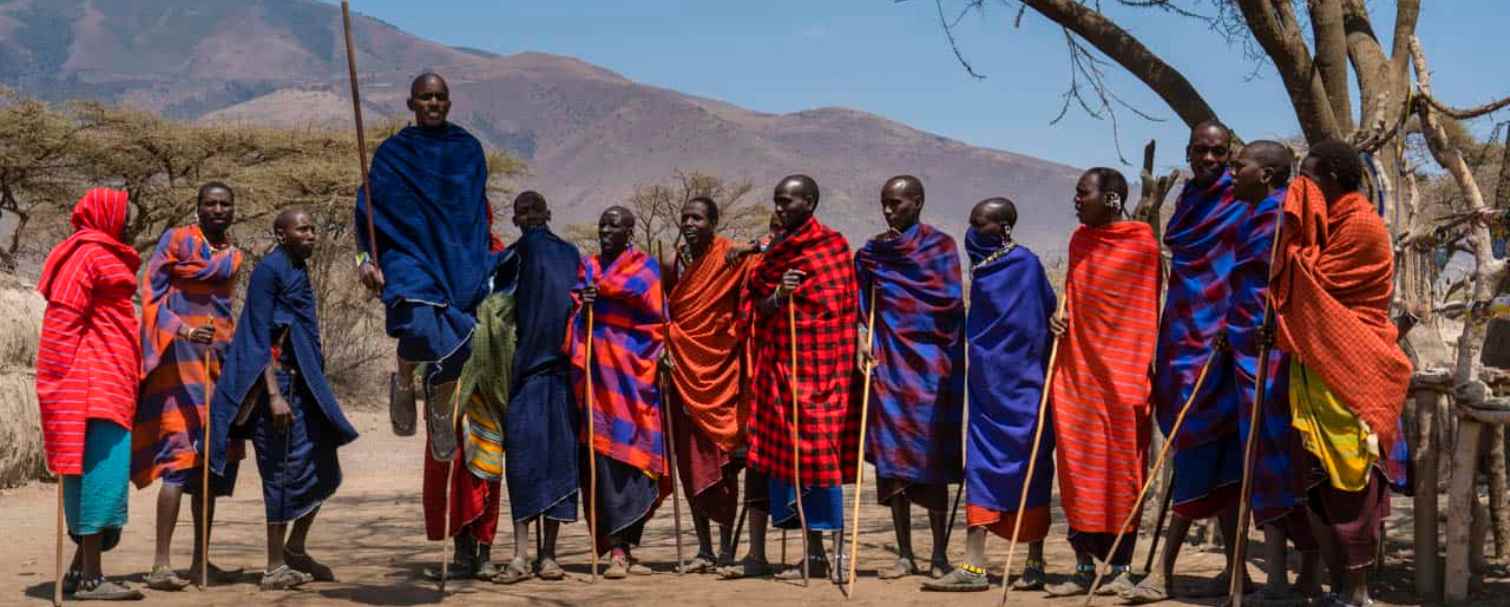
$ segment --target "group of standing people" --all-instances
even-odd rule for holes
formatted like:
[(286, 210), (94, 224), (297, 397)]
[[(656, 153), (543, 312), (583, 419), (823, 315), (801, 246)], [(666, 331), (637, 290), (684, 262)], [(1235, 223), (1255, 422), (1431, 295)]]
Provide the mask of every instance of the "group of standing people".
[[(965, 241), (969, 290), (955, 239), (921, 220), (926, 198), (922, 180), (902, 174), (883, 183), (879, 203), (888, 228), (854, 253), (843, 236), (816, 219), (820, 186), (808, 175), (788, 175), (774, 187), (771, 232), (747, 244), (721, 236), (718, 201), (694, 197), (679, 212), (680, 243), (670, 258), (634, 247), (635, 215), (618, 206), (599, 219), (599, 253), (585, 256), (551, 231), (547, 199), (529, 190), (512, 201), (519, 240), (507, 246), (493, 235), (484, 150), (475, 138), (447, 120), (452, 100), (444, 78), (428, 73), (414, 79), (408, 103), (416, 122), (380, 145), (356, 205), (357, 273), (383, 303), (387, 333), (398, 341), (388, 400), (393, 432), (406, 437), (425, 424), (422, 507), (428, 538), (454, 542), (454, 565), (431, 574), (506, 582), (566, 577), (555, 553), (560, 524), (576, 521), (581, 500), (606, 579), (653, 573), (632, 552), (675, 481), (685, 487), (699, 549), (681, 570), (740, 577), (845, 577), (843, 484), (854, 482), (861, 452), (877, 468), (876, 497), (892, 514), (899, 556), (880, 578), (926, 575), (925, 590), (986, 590), (985, 542), (991, 534), (1030, 545), (1017, 587), (1066, 596), (1094, 591), (1097, 560), (1112, 567), (1099, 591), (1143, 603), (1169, 598), (1175, 561), (1190, 521), (1217, 516), (1230, 546), (1245, 474), (1253, 476), (1250, 504), (1270, 550), (1268, 597), (1291, 594), (1282, 557), (1287, 539), (1304, 555), (1298, 592), (1319, 595), (1317, 548), (1332, 574), (1332, 604), (1363, 604), (1391, 481), (1400, 483), (1398, 417), (1410, 371), (1387, 315), (1392, 269), (1387, 231), (1362, 194), (1358, 153), (1339, 141), (1317, 144), (1292, 180), (1293, 153), (1278, 142), (1249, 142), (1234, 158), (1231, 132), (1216, 122), (1197, 126), (1187, 149), (1192, 171), (1167, 229), (1168, 287), (1161, 309), (1165, 264), (1150, 225), (1127, 217), (1128, 181), (1113, 168), (1088, 169), (1072, 195), (1077, 216), (1061, 298), (1037, 256), (1011, 238), (1019, 213), (1008, 197), (986, 198), (971, 209)], [(284, 211), (274, 224), (279, 245), (253, 270), (240, 320), (232, 323), (230, 296), (243, 255), (226, 237), (234, 213), (232, 188), (212, 182), (198, 193), (199, 222), (164, 234), (141, 285), (141, 326), (131, 305), (138, 257), (121, 239), (128, 212), (124, 192), (93, 189), (73, 212), (74, 234), (50, 256), (39, 287), (50, 302), (37, 365), (49, 465), (64, 478), (69, 527), (81, 545), (68, 579), (77, 598), (134, 598), (141, 594), (101, 575), (99, 561), (123, 525), (127, 477), (143, 488), (159, 478), (157, 556), (147, 585), (164, 591), (184, 588), (167, 557), (182, 494), (230, 495), (245, 439), (253, 443), (267, 510), (268, 556), (261, 587), (283, 590), (335, 575), (304, 546), (315, 515), (341, 482), (337, 448), (357, 438), (326, 383), (307, 265), (317, 235), (306, 212)], [(1161, 568), (1138, 584), (1130, 572), (1154, 422), (1172, 444), (1174, 514)], [(1076, 569), (1064, 582), (1049, 585), (1044, 554), (1056, 468)], [(805, 531), (801, 566), (777, 571), (764, 550), (769, 526)], [(949, 563), (950, 483), (964, 486), (967, 558)], [(933, 552), (922, 564), (911, 543), (911, 505), (927, 511)], [(511, 508), (514, 550), (495, 564), (493, 552), (505, 489)], [(224, 576), (197, 549), (189, 578)], [(194, 518), (214, 516), (213, 500), (195, 500)], [(1250, 435), (1259, 464), (1243, 468)], [(747, 520), (749, 552), (734, 558)]]

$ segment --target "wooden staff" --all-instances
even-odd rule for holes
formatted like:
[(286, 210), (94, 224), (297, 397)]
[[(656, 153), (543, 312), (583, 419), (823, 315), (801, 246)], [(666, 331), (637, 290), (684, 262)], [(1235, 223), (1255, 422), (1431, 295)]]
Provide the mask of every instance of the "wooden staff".
[(56, 473), (57, 483), (57, 501), (55, 551), (55, 580), (52, 601), (53, 607), (60, 607), (63, 603), (63, 589), (65, 573), (64, 568), (64, 538), (66, 534), (64, 476)]
[(594, 443), (595, 435), (592, 350), (594, 325), (594, 305), (588, 305), (586, 311), (585, 357), (586, 401), (586, 411), (588, 426), (587, 447), (589, 462), (589, 500), (588, 509), (589, 531), (591, 546), (591, 583), (595, 584), (598, 576), (599, 560), (596, 531), (598, 527), (596, 498), (597, 480), (595, 447)]
[(800, 472), (800, 409), (798, 385), (798, 364), (796, 324), (796, 308), (795, 299), (789, 294), (788, 308), (789, 312), (789, 333), (791, 357), (790, 382), (792, 394), (791, 427), (791, 438), (793, 449), (792, 473), (798, 513), (802, 536), (801, 567), (804, 587), (808, 586), (809, 570), (808, 562), (810, 551), (808, 533), (808, 525), (803, 504), (803, 493)]
[[(1011, 568), (1029, 492), (1035, 469), (1045, 423), (1046, 412), (1060, 344), (1063, 336), (1059, 335), (1053, 339), (1036, 416), (1035, 430), (1024, 478), (1022, 484), (1005, 566), (1003, 573), (1003, 591), (1001, 604), (1005, 605), (1010, 594), (1011, 587), (1010, 578)], [(1054, 318), (1063, 319), (1068, 297), (1067, 287), (1065, 296), (1061, 298)]]
[[(207, 393), (203, 435), (203, 448), (201, 498), (200, 532), (201, 567), (200, 588), (208, 588), (209, 555), (210, 499), (211, 492), (210, 481), (210, 448), (212, 424), (210, 407), (211, 403), (211, 393)], [(206, 345), (203, 361), (206, 381), (209, 381), (211, 359), (214, 343)]]
[[(1241, 488), (1237, 526), (1237, 536), (1234, 543), (1232, 580), (1229, 587), (1229, 602), (1234, 607), (1242, 607), (1244, 581), (1246, 570), (1244, 553), (1251, 519), (1250, 501), (1252, 488), (1252, 479), (1256, 456), (1257, 435), (1262, 409), (1266, 399), (1269, 359), (1272, 351), (1271, 336), (1276, 320), (1270, 290), (1265, 289), (1264, 310), (1260, 332), (1261, 337), (1258, 356), (1259, 365), (1256, 374), (1255, 398), (1249, 416), (1249, 428), (1244, 457), (1244, 472)], [(1284, 205), (1282, 200), (1276, 211), (1275, 229), (1268, 265), (1272, 272), (1279, 248), (1284, 216)]]
[[(1142, 504), (1149, 490), (1159, 477), (1159, 473), (1171, 452), (1171, 448), (1188, 412), (1198, 395), (1213, 361), (1216, 357), (1214, 352), (1202, 366), (1190, 395), (1180, 409), (1152, 469), (1142, 487), (1132, 509), (1122, 524), (1107, 555), (1107, 562), (1111, 559), (1119, 547), (1128, 527), (1139, 513)], [(1091, 604), (1108, 568), (1097, 565), (1097, 574), (1083, 604), (1087, 606)]]
[[(455, 480), (456, 468), (464, 464), (456, 459), (464, 457), (464, 445), (459, 443), (451, 461), (447, 462), (448, 467), (447, 478), (444, 488), (444, 504), (442, 539), (442, 565), (439, 586), (440, 592), (445, 593), (448, 576), (449, 554), (445, 545), (445, 540), (451, 537), (450, 524), (452, 490)], [(458, 417), (460, 406), (462, 381), (457, 379), (452, 399), (451, 424), (447, 430), (454, 434), (458, 432)]]
[(378, 248), (374, 224), (373, 199), (374, 195), (370, 182), (367, 159), (364, 124), (361, 105), (351, 21), (350, 0), (342, 0), (342, 13), (345, 44), (347, 53), (349, 77), (358, 145), (359, 165), (365, 196), (365, 201), (367, 209), (366, 220), (369, 253), (373, 264), (377, 264)]
[[(668, 466), (672, 490), (672, 496), (674, 531), (678, 575), (684, 573), (683, 544), (681, 518), (679, 478), (677, 470), (677, 457), (675, 447), (675, 435), (672, 406), (670, 401), (672, 392), (668, 388), (668, 380), (665, 373), (659, 373), (663, 416), (666, 430), (663, 435), (668, 456)], [(655, 241), (657, 262), (663, 260), (664, 251), (660, 240)], [(665, 326), (665, 337), (669, 340), (670, 332), (669, 312)], [(662, 280), (663, 301), (669, 301), (669, 294), (664, 289), (666, 283)]]
[(1173, 495), (1173, 485), (1172, 480), (1167, 485), (1156, 520), (1156, 524), (1143, 570), (1145, 575), (1150, 574), (1157, 552), (1161, 536), (1165, 527), (1166, 519), (1172, 503)]
[[(851, 533), (850, 550), (845, 592), (846, 598), (851, 598), (853, 594), (857, 567), (858, 540), (861, 510), (861, 494), (863, 488), (868, 407), (871, 394), (870, 390), (874, 366), (873, 353), (865, 359), (858, 447), (856, 487), (853, 502), (854, 506), (853, 522)], [(876, 298), (876, 289), (873, 282), (869, 291), (870, 308), (867, 323), (867, 343), (873, 349), (876, 311), (878, 304)]]

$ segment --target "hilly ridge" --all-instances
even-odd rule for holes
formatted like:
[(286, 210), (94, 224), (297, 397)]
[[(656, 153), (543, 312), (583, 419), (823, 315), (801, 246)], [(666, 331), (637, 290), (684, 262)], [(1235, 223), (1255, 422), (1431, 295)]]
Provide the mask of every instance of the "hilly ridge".
[[(523, 185), (544, 192), (558, 209), (558, 223), (581, 221), (625, 197), (638, 184), (663, 181), (676, 170), (699, 170), (733, 180), (750, 179), (760, 197), (783, 175), (801, 171), (817, 177), (824, 193), (819, 217), (845, 232), (855, 247), (884, 227), (875, 203), (881, 182), (894, 174), (911, 173), (923, 178), (929, 193), (924, 219), (957, 235), (962, 233), (970, 205), (987, 196), (1006, 195), (1018, 202), (1022, 219), (1015, 233), (1021, 241), (1052, 256), (1062, 251), (1073, 218), (1069, 203), (1076, 169), (1009, 152), (975, 147), (850, 108), (820, 108), (787, 114), (769, 114), (632, 81), (610, 70), (568, 57), (538, 53), (501, 56), (485, 51), (449, 47), (413, 36), (379, 20), (357, 15), (355, 29), (365, 108), (370, 120), (404, 119), (408, 80), (419, 71), (434, 70), (448, 77), (456, 103), (451, 118), (487, 143), (526, 158), (531, 174)], [(172, 117), (209, 121), (229, 120), (273, 125), (351, 128), (339, 8), (312, 0), (11, 0), (0, 3), (0, 83), (46, 99), (94, 98), (146, 107)]]

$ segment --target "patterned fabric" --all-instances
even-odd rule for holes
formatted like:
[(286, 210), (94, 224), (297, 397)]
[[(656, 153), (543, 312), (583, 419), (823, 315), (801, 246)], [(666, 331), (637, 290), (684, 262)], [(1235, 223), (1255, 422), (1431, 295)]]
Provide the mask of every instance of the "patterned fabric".
[(727, 238), (717, 235), (701, 257), (690, 261), (678, 251), (677, 267), (682, 269), (669, 293), (668, 304), (670, 320), (667, 346), (675, 363), (669, 374), (672, 386), (695, 429), (728, 453), (734, 451), (743, 440), (739, 411), (748, 409), (741, 385), (745, 347), (738, 326), (742, 288), (753, 259), (747, 256), (731, 266), (725, 257), (732, 244)]
[(512, 367), (516, 349), (515, 301), (512, 293), (500, 292), (490, 296), (479, 306), (477, 329), (474, 334), (472, 351), (459, 379), (459, 393), (466, 396), (463, 429), (467, 467), (472, 474), (487, 480), (502, 479), (506, 415), (512, 382)]
[[(149, 261), (141, 290), (142, 312), (141, 335), (144, 379), (133, 428), (131, 477), (137, 488), (146, 487), (164, 473), (199, 468), (203, 441), (202, 429), (214, 383), (234, 331), (231, 303), (234, 280), (243, 260), (243, 252), (232, 246), (216, 251), (196, 224), (165, 231)], [(195, 327), (214, 326), (214, 342), (207, 346), (177, 337), (181, 326)], [(206, 349), (211, 351), (206, 367)]]
[(657, 372), (663, 349), (665, 314), (659, 264), (650, 255), (630, 247), (604, 268), (599, 255), (584, 257), (578, 272), (578, 289), (595, 284), (599, 292), (594, 308), (593, 351), (590, 365), (586, 357), (586, 315), (579, 299), (566, 339), (572, 362), (574, 388), (581, 406), (588, 407), (586, 373), (593, 373), (591, 409), (594, 431), (590, 444), (598, 452), (656, 477), (666, 472)]
[[(1202, 367), (1216, 353), (1212, 343), (1223, 331), (1232, 292), (1229, 277), (1236, 261), (1236, 250), (1239, 245), (1239, 228), (1248, 215), (1248, 205), (1233, 198), (1231, 174), (1225, 172), (1219, 180), (1202, 189), (1187, 180), (1165, 232), (1164, 244), (1171, 250), (1168, 281), (1158, 344), (1157, 364), (1153, 384), (1153, 399), (1157, 420), (1167, 437), (1181, 408), (1187, 402)], [(1232, 367), (1214, 360), (1201, 390), (1189, 408), (1179, 433), (1172, 438), (1173, 448), (1178, 451), (1215, 441), (1237, 430), (1238, 397), (1231, 380)], [(1211, 491), (1214, 487), (1196, 488), (1200, 495)], [(1182, 477), (1177, 467), (1175, 477)]]
[[(422, 483), (422, 503), (427, 540), (438, 541), (466, 532), (479, 543), (491, 545), (495, 539), (501, 508), (501, 443), (476, 445), (469, 425), (476, 423), (469, 416), (463, 422), (467, 429), (458, 429), (457, 435), (466, 449), (466, 456), (445, 463), (433, 458), (427, 443), (423, 449), (424, 465)], [(485, 467), (495, 461), (489, 457), (497, 459), (499, 476), (488, 477), (476, 472), (481, 458)], [(474, 392), (466, 404), (468, 412), (488, 408), (481, 394)], [(446, 512), (446, 491), (448, 487), (450, 495), (450, 511), (448, 520)], [(500, 450), (496, 454), (490, 450), (495, 446)], [(484, 445), (484, 451), (473, 450)]]
[[(965, 475), (967, 505), (1000, 513), (1013, 513), (1018, 507), (1034, 434), (1052, 337), (1047, 323), (1058, 302), (1039, 258), (1025, 247), (1017, 246), (992, 261), (984, 261), (1002, 248), (1000, 241), (990, 242), (971, 228), (967, 233), (966, 248), (973, 265), (969, 312), (966, 323), (971, 365), (969, 369), (970, 418)], [(1029, 514), (1039, 507), (1046, 510), (1052, 495), (1055, 436), (1051, 422), (1042, 433), (1027, 504)], [(1025, 531), (1026, 537), (1042, 537)]]
[(1377, 435), (1380, 453), (1391, 452), (1413, 367), (1397, 344), (1397, 332), (1388, 311), (1393, 285), (1394, 262), (1389, 232), (1366, 198), (1354, 191), (1329, 204), (1316, 184), (1303, 176), (1291, 182), (1285, 201), (1282, 240), (1273, 269), (1271, 288), (1277, 315), (1276, 344), (1313, 372)]
[[(1231, 349), (1240, 405), (1239, 421), (1241, 437), (1250, 437), (1248, 422), (1255, 402), (1260, 343), (1259, 332), (1268, 303), (1269, 268), (1278, 210), (1286, 195), (1281, 190), (1253, 207), (1241, 228), (1236, 264), (1231, 273), (1231, 301), (1226, 320), (1227, 339)], [(1261, 412), (1253, 476), (1251, 502), (1255, 522), (1260, 526), (1288, 515), (1305, 500), (1302, 476), (1291, 458), (1292, 431), (1289, 398), (1288, 354), (1273, 347), (1269, 354), (1264, 403)]]
[[(874, 414), (869, 416), (867, 459), (876, 465), (878, 477), (938, 485), (960, 481), (962, 473), (961, 443), (963, 416), (965, 311), (958, 249), (953, 238), (929, 225), (917, 224), (895, 239), (871, 239), (856, 255), (856, 274), (861, 300), (861, 315), (868, 320), (872, 304), (878, 307), (872, 345), (877, 361), (871, 385)], [(876, 301), (869, 301), (873, 288)]]
[(802, 270), (806, 276), (787, 304), (770, 314), (756, 318), (751, 343), (755, 398), (749, 429), (749, 466), (774, 478), (789, 479), (793, 476), (792, 411), (792, 346), (788, 306), (795, 306), (798, 367), (795, 375), (801, 407), (798, 446), (802, 484), (809, 487), (830, 487), (853, 478), (858, 439), (858, 409), (851, 406), (850, 393), (857, 342), (857, 286), (851, 252), (843, 235), (813, 219), (771, 246), (755, 267), (745, 289), (747, 306), (770, 297), (780, 284), (783, 273), (790, 269)]
[[(1072, 531), (1083, 534), (1116, 533), (1130, 514), (1143, 482), (1149, 429), (1150, 370), (1157, 336), (1160, 250), (1147, 223), (1124, 221), (1097, 228), (1081, 226), (1070, 240), (1065, 312), (1069, 327), (1062, 340), (1051, 388), (1060, 477), (1075, 480), (1060, 486), (1062, 502)], [(1137, 528), (1135, 518), (1128, 530)]]
[(82, 475), (87, 419), (101, 419), (131, 429), (142, 367), (137, 318), (132, 302), (140, 259), (135, 250), (119, 239), (129, 214), (127, 194), (119, 190), (91, 189), (75, 204), (70, 221), (75, 232), (49, 252), (37, 288), (47, 302), (37, 353), (36, 386), (48, 466), (56, 475)]
[(1326, 473), (1330, 486), (1343, 491), (1354, 492), (1362, 491), (1369, 484), (1375, 464), (1379, 462), (1381, 454), (1375, 435), (1321, 378), (1302, 364), (1292, 364), (1290, 368), (1290, 402), (1292, 410), (1292, 424), (1304, 449), (1314, 456)]

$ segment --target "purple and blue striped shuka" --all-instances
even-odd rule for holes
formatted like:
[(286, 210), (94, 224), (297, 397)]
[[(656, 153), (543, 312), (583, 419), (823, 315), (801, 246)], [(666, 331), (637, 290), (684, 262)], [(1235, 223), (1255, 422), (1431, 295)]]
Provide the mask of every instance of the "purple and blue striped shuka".
[[(869, 417), (867, 452), (880, 477), (927, 484), (959, 483), (962, 475), (961, 445), (964, 371), (964, 311), (959, 253), (954, 239), (931, 226), (918, 223), (895, 239), (871, 239), (856, 255), (857, 277), (860, 288), (862, 318), (868, 318), (870, 305), (876, 305), (875, 335), (871, 337), (877, 361), (871, 384), (873, 413)], [(876, 302), (870, 301), (872, 284)]]

